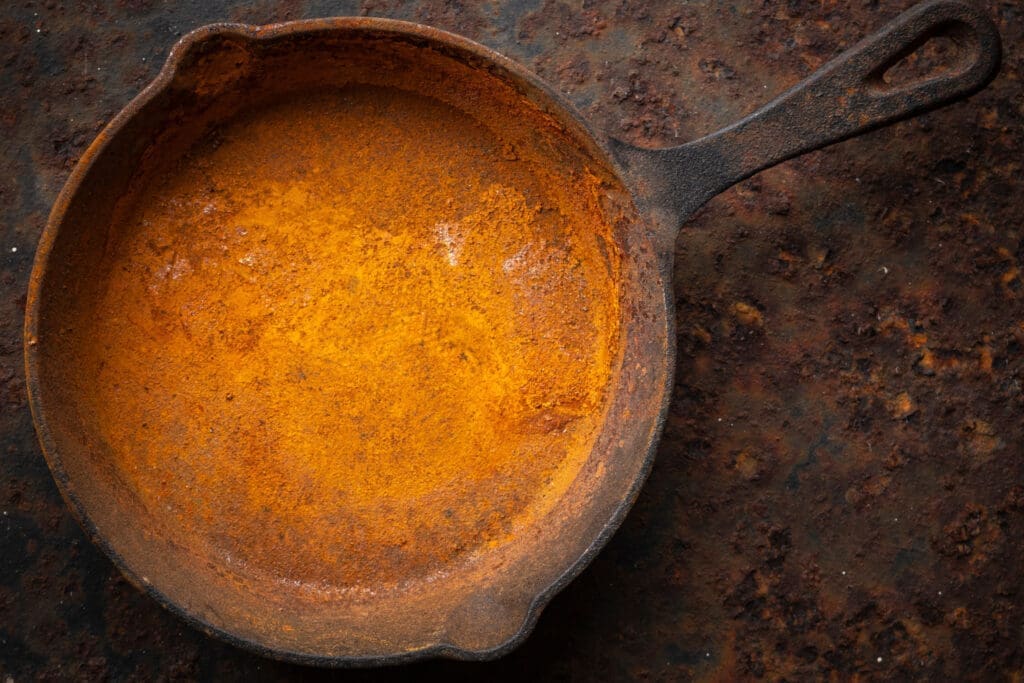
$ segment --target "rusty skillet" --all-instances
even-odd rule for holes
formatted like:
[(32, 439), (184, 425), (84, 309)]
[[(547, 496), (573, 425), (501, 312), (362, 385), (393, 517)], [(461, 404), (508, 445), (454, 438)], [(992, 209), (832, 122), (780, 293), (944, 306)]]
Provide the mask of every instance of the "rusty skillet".
[[(481, 659), (500, 656), (524, 640), (550, 597), (581, 571), (619, 525), (649, 470), (670, 395), (675, 355), (670, 266), (675, 235), (687, 217), (717, 192), (780, 161), (969, 95), (993, 78), (1001, 54), (996, 29), (977, 9), (956, 0), (938, 0), (917, 6), (738, 124), (679, 148), (638, 149), (591, 131), (559, 96), (520, 66), (469, 40), (427, 27), (382, 19), (326, 19), (260, 27), (224, 24), (200, 28), (177, 43), (159, 77), (110, 124), (85, 153), (59, 197), (39, 245), (26, 309), (26, 358), (31, 407), (46, 457), (63, 494), (83, 525), (135, 584), (201, 629), (264, 654), (320, 665), (382, 664), (429, 656)], [(328, 229), (305, 236), (280, 233), (284, 224), (334, 225), (342, 208), (308, 203), (316, 192), (341, 192), (362, 168), (380, 183), (379, 192), (402, 192), (402, 181), (386, 174), (405, 162), (410, 185), (430, 175), (432, 165), (455, 206), (477, 191), (485, 207), (462, 206), (459, 223), (436, 221), (430, 249), (407, 243), (381, 293), (429, 261), (422, 277), (488, 262), (485, 239), (507, 229), (528, 243), (489, 245), (506, 251), (502, 267), (474, 271), (493, 293), (450, 281), (431, 295), (440, 312), (399, 311), (423, 325), (418, 344), (478, 368), (454, 386), (466, 392), (499, 390), (505, 373), (527, 383), (502, 397), (531, 395), (536, 403), (505, 403), (475, 419), (505, 420), (514, 449), (472, 454), (464, 477), (450, 475), (461, 462), (407, 460), (384, 466), (360, 461), (360, 449), (415, 442), (417, 428), (456, 447), (481, 424), (433, 424), (462, 395), (457, 392), (398, 415), (404, 433), (377, 415), (355, 415), (379, 431), (347, 435), (343, 388), (316, 383), (353, 357), (371, 369), (375, 352), (403, 364), (387, 347), (406, 327), (315, 365), (335, 340), (325, 332), (271, 382), (289, 401), (255, 403), (267, 380), (249, 377), (245, 392), (216, 394), (180, 413), (179, 396), (218, 381), (274, 361), (283, 346), (267, 346), (271, 330), (287, 341), (315, 316), (295, 314), (284, 327), (240, 325), (225, 347), (219, 337), (253, 290), (278, 281), (279, 316), (306, 282), (301, 268), (282, 277), (248, 241), (254, 224), (279, 256), (344, 253), (323, 272), (364, 256)], [(432, 328), (428, 320), (479, 295), (477, 312), (514, 301), (532, 317), (534, 342), (506, 338), (508, 357), (489, 360), (445, 318)], [(961, 59), (952, 71), (910, 85), (889, 86), (884, 72), (928, 39), (939, 35), (954, 39)], [(145, 187), (153, 169), (177, 169), (214, 199), (200, 209)], [(237, 199), (239, 188), (214, 186), (226, 178), (253, 190), (247, 207), (267, 219), (220, 224), (218, 198)], [(421, 108), (417, 143), (399, 149), (405, 160), (380, 156), (413, 119), (402, 107)], [(333, 280), (317, 296), (356, 291), (382, 266), (369, 258), (358, 276)], [(197, 282), (235, 303), (197, 296), (168, 315), (176, 290)], [(387, 413), (423, 385), (360, 388), (385, 393), (375, 409)], [(476, 135), (483, 155), (444, 159), (452, 140)], [(327, 446), (282, 466), (285, 438)], [(544, 318), (545, 297), (566, 282), (584, 283), (580, 296), (566, 294)], [(179, 387), (150, 387), (140, 380), (169, 367), (180, 372)], [(363, 250), (394, 246), (404, 216), (393, 212), (390, 232)], [(325, 498), (321, 478), (337, 476), (337, 513)], [(494, 336), (503, 322), (485, 317), (471, 334)], [(250, 164), (217, 167), (221, 145)], [(390, 310), (380, 297), (359, 299), (381, 319)], [(307, 146), (317, 135), (339, 147), (333, 156)], [(586, 353), (603, 333), (614, 358)], [(551, 350), (554, 371), (533, 355), (533, 346)], [(209, 132), (240, 116), (243, 121), (219, 138)], [(312, 175), (335, 172), (327, 184), (302, 186)], [(382, 517), (357, 524), (356, 504)], [(333, 327), (344, 335), (362, 322), (354, 308), (347, 326)], [(515, 280), (522, 261), (541, 277)], [(126, 215), (135, 217), (126, 233), (111, 228)], [(222, 435), (227, 415), (245, 427)], [(212, 321), (208, 337), (196, 338), (201, 320)], [(332, 125), (340, 116), (352, 130), (348, 137)], [(286, 434), (291, 414), (305, 431)], [(221, 280), (199, 277), (226, 265)], [(581, 383), (588, 378), (601, 386), (589, 395)], [(366, 133), (380, 114), (381, 136)], [(208, 156), (180, 165), (197, 148)], [(149, 277), (135, 294), (135, 272)], [(409, 211), (425, 211), (409, 192)], [(332, 325), (346, 316), (320, 311)], [(264, 434), (269, 423), (283, 425), (281, 433)], [(137, 294), (150, 309), (128, 305)], [(147, 201), (164, 207), (151, 216)]]

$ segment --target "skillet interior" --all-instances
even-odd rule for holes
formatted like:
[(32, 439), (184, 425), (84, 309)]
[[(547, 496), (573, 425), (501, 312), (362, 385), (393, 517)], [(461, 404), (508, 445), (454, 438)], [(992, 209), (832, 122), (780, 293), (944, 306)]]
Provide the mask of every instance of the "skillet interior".
[(495, 650), (523, 631), (539, 598), (613, 526), (640, 483), (662, 405), (668, 358), (661, 279), (624, 189), (588, 135), (532, 84), (502, 68), (486, 69), (475, 48), (335, 24), (329, 32), (284, 31), (256, 39), (241, 30), (194, 41), (171, 82), (111, 130), (47, 230), (52, 243), (41, 257), (29, 329), (33, 403), (48, 456), (65, 492), (128, 572), (161, 597), (212, 628), (279, 653), (317, 657), (395, 656), (449, 646), (464, 656)]

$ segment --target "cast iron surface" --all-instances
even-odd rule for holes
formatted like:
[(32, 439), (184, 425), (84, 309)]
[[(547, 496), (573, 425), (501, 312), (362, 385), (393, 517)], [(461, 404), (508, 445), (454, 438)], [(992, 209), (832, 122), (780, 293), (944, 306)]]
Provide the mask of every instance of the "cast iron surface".
[[(421, 78), (403, 87), (419, 87), (451, 65), (431, 55), (439, 52), (510, 75), (520, 85), (509, 96), (480, 83), (483, 72), (450, 73), (440, 80), (455, 89), (483, 88), (472, 97), (481, 116), (500, 117), (507, 107), (521, 106), (519, 90), (557, 117), (561, 108), (537, 79), (485, 48), (429, 27), (375, 18), (342, 18), (280, 23), (263, 29), (240, 24), (216, 24), (194, 31), (176, 45), (157, 79), (109, 124), (84, 155), (57, 200), (39, 245), (26, 306), (26, 358), (30, 404), (46, 457), (64, 495), (86, 529), (136, 584), (197, 626), (258, 652), (308, 664), (378, 665), (442, 655), (463, 659), (489, 659), (506, 653), (527, 637), (543, 605), (594, 557), (630, 507), (650, 465), (667, 408), (675, 345), (664, 343), (665, 307), (672, 299), (664, 269), (659, 273), (648, 247), (625, 227), (621, 247), (632, 266), (624, 266), (625, 353), (617, 388), (592, 457), (605, 468), (596, 482), (583, 473), (538, 533), (526, 531), (495, 569), (461, 571), (427, 589), (407, 589), (358, 616), (360, 603), (283, 598), (280, 584), (258, 580), (241, 588), (215, 570), (216, 562), (199, 553), (186, 519), (176, 523), (183, 536), (168, 540), (148, 508), (121, 494), (124, 485), (95, 463), (102, 460), (70, 402), (89, 402), (73, 371), (81, 350), (63, 339), (83, 324), (75, 307), (89, 305), (83, 281), (102, 279), (106, 241), (92, 224), (122, 202), (131, 185), (125, 175), (169, 141), (143, 152), (153, 139), (212, 111), (218, 101), (232, 101), (231, 86), (216, 87), (226, 78), (241, 78), (246, 98), (288, 76), (332, 83), (337, 70), (358, 72), (359, 59), (403, 59), (402, 45), (434, 44), (399, 71), (425, 70)], [(999, 38), (989, 20), (974, 7), (952, 0), (934, 0), (913, 8), (753, 115), (725, 130), (682, 147), (649, 151), (619, 143), (619, 154), (629, 162), (633, 185), (653, 193), (646, 200), (669, 216), (655, 217), (645, 230), (662, 232), (657, 248), (662, 263), (669, 264), (677, 228), (705, 198), (783, 159), (975, 91), (991, 80), (999, 60)], [(959, 45), (953, 74), (898, 87), (883, 81), (883, 73), (897, 60), (934, 35), (952, 35)], [(245, 519), (233, 525), (243, 548), (264, 542), (244, 534)], [(317, 68), (335, 52), (350, 56), (321, 75)], [(593, 145), (584, 136), (564, 139), (564, 146)], [(248, 66), (235, 75), (240, 53)], [(480, 489), (484, 497), (500, 495), (500, 490)], [(571, 131), (576, 123), (560, 115)], [(216, 514), (230, 516), (231, 505)], [(316, 533), (299, 527), (297, 535)], [(205, 434), (206, 424), (192, 426)]]
[[(285, 78), (306, 78), (303, 90), (337, 83), (339, 78), (372, 79), (379, 68), (390, 88), (425, 88), (436, 99), (467, 98), (474, 102), (473, 113), (505, 127), (523, 160), (569, 174), (587, 162), (591, 173), (604, 173), (588, 152), (601, 156), (594, 142), (542, 83), (506, 59), (460, 37), (412, 23), (375, 18), (342, 18), (280, 23), (263, 29), (240, 24), (216, 24), (194, 31), (176, 45), (157, 79), (110, 123), (85, 152), (57, 200), (39, 244), (26, 307), (26, 362), (30, 403), (45, 455), (63, 494), (89, 534), (125, 572), (129, 580), (197, 626), (261, 653), (308, 664), (371, 666), (436, 656), (486, 660), (506, 653), (526, 638), (546, 601), (581, 570), (607, 540), (630, 507), (649, 468), (667, 407), (673, 354), (666, 352), (666, 289), (662, 263), (644, 237), (648, 227), (626, 217), (619, 229), (622, 258), (623, 356), (603, 426), (589, 459), (551, 512), (515, 533), (511, 543), (482, 552), (479, 561), (428, 581), (414, 581), (371, 602), (302, 591), (290, 595), (278, 580), (277, 559), (263, 560), (275, 569), (268, 578), (238, 579), (222, 557), (203, 554), (203, 533), (192, 533), (193, 512), (161, 524), (147, 507), (169, 505), (173, 495), (162, 491), (143, 507), (106, 465), (110, 456), (90, 436), (92, 425), (82, 423), (75, 402), (87, 403), (93, 380), (76, 377), (73, 368), (91, 333), (82, 331), (81, 307), (89, 307), (88, 283), (107, 281), (95, 264), (105, 262), (111, 236), (92, 227), (97, 216), (106, 216), (132, 192), (128, 174), (174, 144), (174, 134), (197, 120), (222, 120), (225, 108), (251, 107)], [(414, 553), (393, 567), (374, 561), (363, 540), (333, 550), (341, 556), (363, 553), (368, 561), (357, 570), (370, 583), (419, 574)], [(215, 513), (237, 539), (230, 553), (269, 550), (268, 541), (245, 533), (253, 511), (229, 507)], [(527, 100), (556, 118), (564, 136), (548, 143), (568, 157), (533, 156), (532, 138), (538, 130), (552, 125), (549, 117), (532, 118)], [(240, 51), (247, 56), (240, 85), (221, 87), (225, 64), (237, 65)], [(440, 542), (415, 532), (397, 531), (409, 550), (413, 541), (436, 545), (456, 538), (448, 526)], [(327, 521), (314, 520), (291, 527), (294, 536), (314, 536)], [(472, 494), (496, 505), (502, 488), (478, 484)], [(207, 492), (213, 500), (226, 494), (219, 477), (227, 476), (205, 461), (215, 474)], [(276, 489), (267, 503), (288, 509), (287, 497)], [(412, 167), (404, 179), (409, 201), (415, 196)], [(512, 89), (485, 78), (488, 70), (516, 85)], [(437, 183), (433, 166), (423, 179), (430, 193)], [(111, 342), (111, 350), (132, 345), (137, 329), (124, 341)], [(173, 343), (161, 341), (161, 355), (174, 357)], [(296, 553), (272, 538), (273, 552)], [(421, 523), (437, 508), (415, 509)], [(500, 118), (524, 106), (515, 122)], [(203, 374), (187, 366), (190, 384)], [(192, 462), (184, 467), (187, 482), (195, 475)], [(386, 196), (387, 176), (379, 176), (379, 190)], [(273, 472), (269, 458), (255, 465)], [(442, 567), (456, 564), (447, 556), (437, 561)], [(500, 478), (517, 484), (519, 472)], [(565, 199), (559, 211), (575, 210)], [(217, 428), (193, 424), (201, 433)], [(333, 146), (325, 153), (347, 153)], [(457, 509), (456, 495), (447, 503)]]
[[(431, 664), (390, 674), (638, 676), (806, 676), (818, 674), (995, 675), (1020, 668), (1020, 554), (1012, 540), (1020, 533), (1021, 343), (1019, 201), (1020, 165), (1019, 15), (1014, 4), (991, 4), (1009, 45), (1003, 73), (992, 89), (966, 104), (768, 172), (710, 204), (677, 242), (680, 372), (659, 460), (634, 512), (607, 551), (550, 609), (522, 651), (490, 665)], [(178, 5), (174, 18), (144, 4), (92, 9), (19, 7), (6, 17), (3, 83), (14, 105), (5, 115), (5, 205), (3, 354), (5, 467), (2, 668), (11, 675), (209, 675), (260, 671), (269, 679), (299, 672), (206, 640), (137, 595), (80, 535), (48, 480), (23, 402), (18, 325), (31, 252), (46, 212), (72, 163), (102, 123), (151, 77), (171, 41), (155, 40), (167, 26), (182, 30), (223, 18), (259, 23), (328, 13), (324, 7), (300, 4), (239, 9)], [(699, 136), (741, 116), (761, 96), (785, 89), (850, 41), (889, 19), (898, 8), (729, 5), (679, 7), (596, 3), (580, 9), (553, 3), (527, 6), (373, 5), (370, 12), (438, 24), (500, 49), (560, 86), (602, 129), (638, 144), (665, 145)]]
[[(998, 70), (1001, 53), (1000, 37), (982, 9), (964, 2), (939, 0), (918, 4), (827, 63), (808, 78), (742, 120), (691, 143), (662, 150), (641, 150), (622, 145), (617, 153), (641, 173), (641, 182), (649, 183), (655, 203), (686, 219), (709, 199), (740, 181), (777, 163), (931, 109), (973, 93), (987, 85)], [(934, 38), (950, 39), (958, 46), (948, 71), (930, 74), (920, 80), (894, 78), (891, 72), (900, 61)]]

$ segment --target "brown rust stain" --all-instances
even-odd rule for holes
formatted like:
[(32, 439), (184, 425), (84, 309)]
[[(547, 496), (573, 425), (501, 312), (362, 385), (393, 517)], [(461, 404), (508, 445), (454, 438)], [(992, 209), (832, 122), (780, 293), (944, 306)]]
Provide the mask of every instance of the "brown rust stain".
[(116, 469), (148, 510), (173, 536), (242, 574), (314, 590), (383, 589), (451, 570), (457, 563), (503, 543), (548, 511), (571, 482), (592, 448), (617, 354), (618, 318), (615, 251), (609, 249), (596, 179), (583, 175), (554, 190), (531, 170), (546, 160), (520, 145), (513, 155), (498, 126), (422, 94), (391, 88), (352, 86), (300, 94), (244, 112), (193, 146), (185, 156), (140, 182), (140, 193), (114, 217), (101, 271), (107, 279), (96, 298), (81, 301), (70, 344), (82, 350), (66, 373), (79, 388), (83, 415), (110, 446)]
[[(1003, 73), (993, 86), (961, 105), (772, 169), (714, 201), (683, 234), (677, 248), (680, 372), (669, 424), (654, 471), (624, 526), (588, 569), (544, 611), (536, 633), (511, 655), (486, 665), (439, 662), (375, 672), (345, 672), (357, 681), (426, 678), (677, 680), (1021, 680), (1022, 572), (1022, 440), (1024, 312), (1018, 279), (1003, 288), (1001, 246), (1020, 257), (1021, 68), (1024, 25), (1013, 2), (979, 2), (1000, 22), (1006, 49)], [(95, 130), (152, 77), (178, 31), (233, 16), (257, 23), (287, 19), (293, 3), (153, 3), (100, 0), (85, 7), (12, 5), (0, 23), (7, 111), (0, 113), (0, 151), (12, 172), (0, 179), (8, 217), (2, 280), (7, 292), (0, 302), (0, 430), (6, 438), (0, 490), (4, 524), (0, 618), (5, 626), (0, 668), (15, 678), (219, 678), (334, 680), (338, 673), (300, 668), (251, 655), (193, 631), (136, 590), (81, 535), (55, 490), (34, 440), (19, 368), (20, 311), (34, 243), (51, 200)], [(529, 66), (572, 97), (597, 129), (651, 146), (687, 141), (733, 121), (915, 2), (690, 3), (595, 0), (583, 11), (559, 0), (493, 4), (384, 0), (355, 4), (375, 14), (427, 21), (485, 42)], [(905, 317), (931, 321), (925, 348), (879, 325), (894, 304)], [(722, 328), (735, 300), (762, 304), (770, 329)], [(909, 420), (890, 420), (885, 402), (905, 389), (920, 407)], [(698, 65), (711, 57), (734, 67), (735, 78), (709, 81)], [(993, 374), (975, 371), (982, 334), (992, 334)], [(971, 451), (988, 440), (983, 421), (1006, 445), (981, 458)], [(317, 16), (339, 8), (308, 0), (296, 16)], [(934, 375), (913, 365), (926, 348), (935, 353)], [(571, 77), (582, 54), (593, 67), (581, 85)], [(586, 34), (590, 13), (608, 25), (599, 35)], [(808, 449), (827, 437), (815, 464), (805, 468)], [(835, 217), (849, 210), (858, 219), (837, 227)], [(927, 275), (929, 288), (903, 288)], [(875, 482), (887, 477), (888, 488), (874, 496)], [(784, 194), (790, 210), (774, 212)]]

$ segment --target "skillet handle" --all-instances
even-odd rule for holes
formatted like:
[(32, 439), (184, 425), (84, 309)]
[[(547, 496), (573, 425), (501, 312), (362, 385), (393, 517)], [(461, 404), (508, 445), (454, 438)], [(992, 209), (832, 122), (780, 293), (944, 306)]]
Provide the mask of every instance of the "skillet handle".
[[(799, 155), (915, 115), (973, 94), (989, 83), (998, 70), (1001, 52), (999, 33), (993, 23), (980, 9), (959, 0), (930, 0), (903, 13), (879, 31), (827, 63), (813, 75), (746, 118), (711, 135), (679, 147), (646, 151), (615, 140), (613, 150), (656, 209), (668, 210), (672, 237), (688, 216), (714, 196), (759, 171)], [(944, 36), (953, 39), (960, 59), (951, 71), (909, 84), (893, 86), (884, 81), (885, 72), (930, 39)]]

